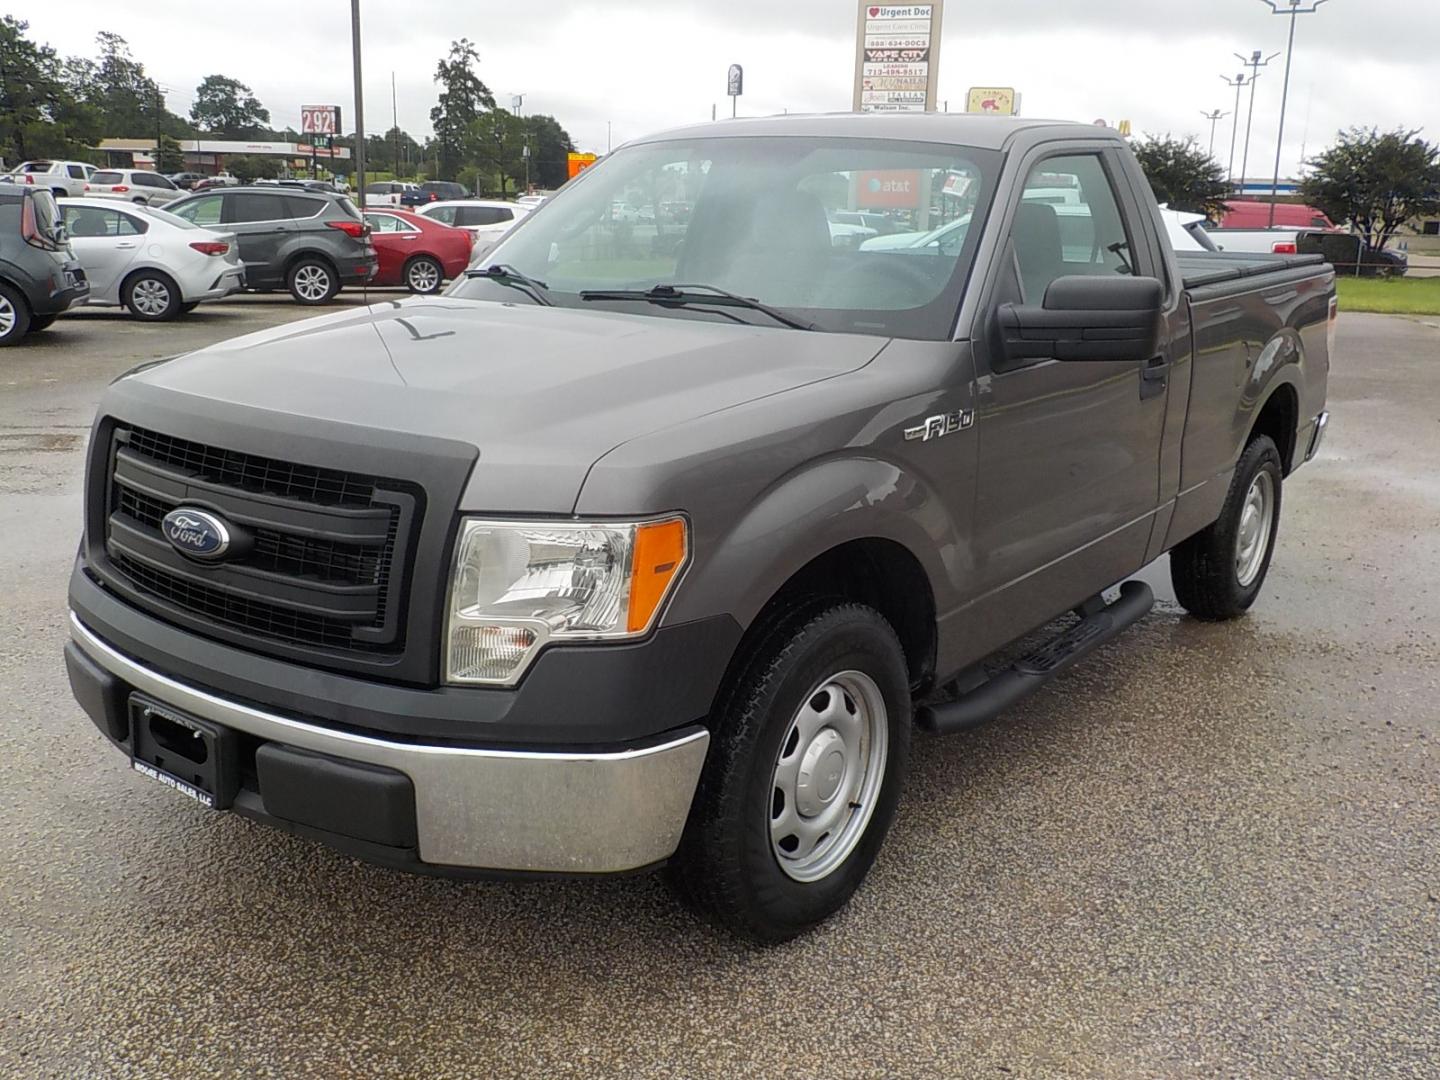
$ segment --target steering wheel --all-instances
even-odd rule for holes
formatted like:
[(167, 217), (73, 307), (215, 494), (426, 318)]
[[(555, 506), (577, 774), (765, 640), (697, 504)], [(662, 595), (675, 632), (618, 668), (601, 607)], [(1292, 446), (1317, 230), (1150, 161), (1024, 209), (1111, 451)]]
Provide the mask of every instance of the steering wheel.
[(932, 300), (938, 291), (937, 283), (916, 265), (915, 261), (936, 258), (918, 251), (914, 254), (862, 254), (826, 286), (823, 292), (826, 307), (854, 307), (873, 309), (900, 309), (919, 306)]

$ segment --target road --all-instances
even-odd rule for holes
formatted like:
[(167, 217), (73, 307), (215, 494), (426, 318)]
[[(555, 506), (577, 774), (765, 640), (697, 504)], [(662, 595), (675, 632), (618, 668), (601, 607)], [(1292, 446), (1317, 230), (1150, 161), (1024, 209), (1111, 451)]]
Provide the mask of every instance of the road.
[(61, 665), (65, 584), (79, 525), (81, 453), (94, 402), (108, 379), (138, 361), (298, 316), (277, 297), (202, 308), (198, 318), (160, 330), (88, 311), (61, 321), (43, 345), (0, 353), (0, 681), (11, 715), (0, 728), (0, 912), (0, 1076), (21, 1078), (242, 1077), (1230, 1077), (1434, 1076), (1440, 1056), (1440, 359), (1440, 321), (1343, 315), (1331, 388), (1333, 423), (1323, 455), (1287, 483), (1280, 541), (1266, 593), (1250, 618), (1223, 626), (1196, 623), (1176, 608), (1163, 561), (1145, 572), (1161, 603), (1137, 628), (988, 728), (948, 739), (920, 737), (899, 817), (870, 880), (847, 911), (809, 937), (769, 951), (743, 946), (691, 921), (654, 877), (548, 884), (470, 884), (393, 875), (229, 815), (210, 815), (131, 772), (70, 699)]

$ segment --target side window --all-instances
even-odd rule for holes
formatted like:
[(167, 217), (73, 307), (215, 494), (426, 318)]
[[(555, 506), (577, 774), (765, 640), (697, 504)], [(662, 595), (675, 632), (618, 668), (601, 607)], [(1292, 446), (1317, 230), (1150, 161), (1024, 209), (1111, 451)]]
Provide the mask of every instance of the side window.
[(71, 165), (67, 167), (69, 176), (78, 179), (85, 179), (86, 175), (83, 167), (79, 165)]
[(454, 225), (456, 217), (456, 207), (450, 206), (448, 207), (439, 207), (428, 212), (427, 216), (442, 222), (448, 225)]
[(1012, 227), (1012, 238), (1026, 303), (1041, 304), (1048, 286), (1059, 277), (1077, 275), (1135, 274), (1132, 251), (1117, 198), (1098, 156), (1089, 154), (1051, 158), (1041, 162), (1030, 171)]
[(148, 231), (148, 223), (131, 216), (122, 212), (118, 213), (117, 234), (121, 236), (142, 235)]
[(319, 214), (323, 209), (325, 205), (323, 200), (294, 195), (287, 195), (281, 197), (288, 211), (288, 216), (298, 220), (312, 218)]
[(218, 225), (221, 219), (222, 197), (218, 195), (210, 195), (190, 201), (170, 212), (199, 226), (209, 226)]
[(163, 186), (156, 177), (142, 172), (132, 173), (132, 182), (139, 186), (157, 188)]
[(513, 220), (513, 212), (508, 209), (492, 207), (460, 207), (460, 212), (457, 216), (457, 223), (463, 226), (477, 227), (498, 224)]
[(290, 216), (285, 205), (284, 196), (276, 194), (264, 193), (241, 192), (232, 194), (226, 197), (223, 218), (226, 223), (240, 224), (289, 220)]
[(137, 231), (133, 227), (125, 228), (121, 226), (128, 220), (127, 216), (115, 211), (84, 207), (66, 206), (63, 211), (67, 234), (73, 239), (114, 237), (120, 235), (133, 235)]
[(391, 233), (406, 231), (411, 231), (408, 223), (404, 223), (400, 219), (388, 214), (366, 214), (365, 219), (374, 232)]

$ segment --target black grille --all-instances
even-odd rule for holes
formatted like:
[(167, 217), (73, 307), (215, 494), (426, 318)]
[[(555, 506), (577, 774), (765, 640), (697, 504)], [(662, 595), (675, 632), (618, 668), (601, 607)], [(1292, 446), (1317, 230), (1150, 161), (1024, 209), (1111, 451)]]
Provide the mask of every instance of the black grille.
[[(358, 653), (398, 652), (404, 645), (395, 598), (418, 500), (401, 484), (371, 476), (287, 462), (136, 429), (121, 429), (115, 434), (107, 503), (106, 549), (113, 574), (132, 589), (136, 600), (163, 616), (172, 612), (259, 639)], [(175, 552), (163, 536), (162, 520), (172, 509), (195, 505), (222, 514), (236, 530), (233, 552), (215, 564), (199, 563)]]
[(217, 448), (137, 428), (129, 429), (126, 444), (131, 450), (155, 461), (174, 466), (213, 482), (245, 490), (326, 505), (370, 505), (377, 485), (374, 477), (296, 464), (256, 455)]

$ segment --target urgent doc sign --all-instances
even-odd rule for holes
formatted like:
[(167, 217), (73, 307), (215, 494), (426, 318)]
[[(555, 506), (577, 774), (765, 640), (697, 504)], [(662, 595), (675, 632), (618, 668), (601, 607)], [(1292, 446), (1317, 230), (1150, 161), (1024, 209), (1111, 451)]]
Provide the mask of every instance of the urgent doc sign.
[(302, 106), (300, 130), (302, 134), (332, 136), (340, 134), (340, 107), (332, 105), (322, 106)]
[(863, 2), (859, 3), (853, 109), (860, 112), (889, 111), (935, 111), (943, 0), (925, 4), (885, 5)]

